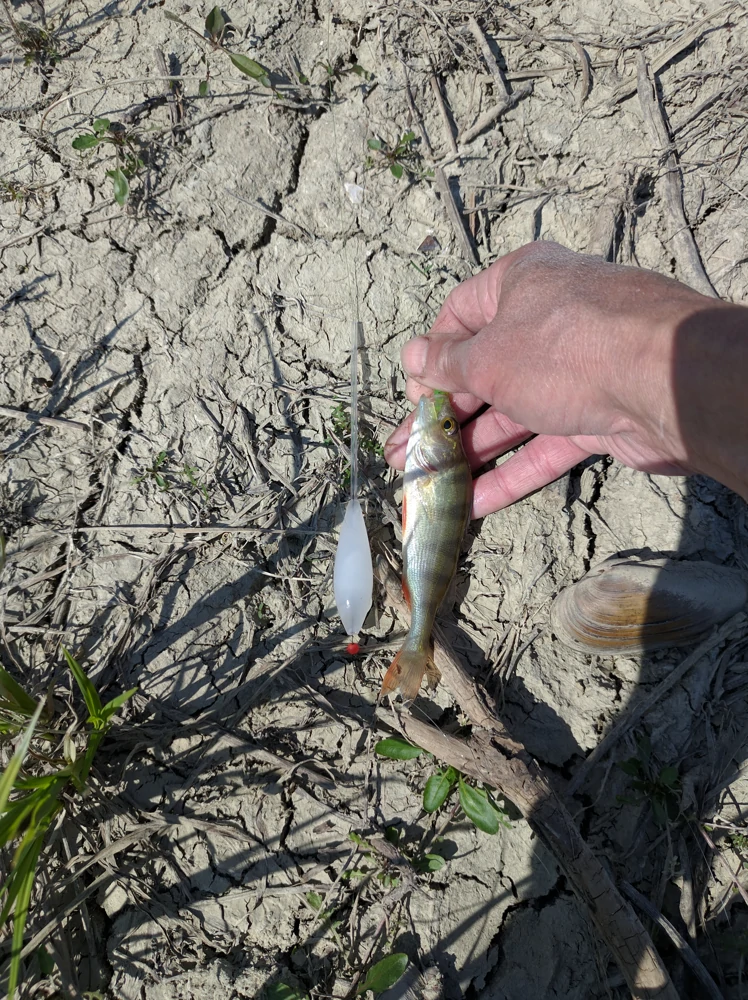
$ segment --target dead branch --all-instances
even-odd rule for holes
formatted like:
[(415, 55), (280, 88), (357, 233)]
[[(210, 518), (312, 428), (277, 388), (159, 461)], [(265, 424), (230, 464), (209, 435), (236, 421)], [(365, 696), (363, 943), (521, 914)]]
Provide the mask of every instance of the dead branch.
[(645, 897), (626, 881), (621, 881), (622, 890), (646, 916), (659, 925), (677, 948), (683, 960), (691, 969), (706, 991), (705, 995), (713, 1000), (724, 1000), (723, 994), (719, 989), (706, 968), (684, 938), (668, 919)]
[[(477, 267), (480, 263), (475, 250), (465, 226), (464, 221), (450, 188), (448, 179), (442, 167), (438, 165), (435, 169), (435, 185), (444, 204), (458, 242), (462, 247), (465, 256), (473, 266)], [(414, 123), (420, 132), (426, 149), (430, 157), (434, 159), (434, 151), (421, 117), (415, 105), (410, 87), (406, 68), (403, 63), (403, 70), (405, 77), (405, 92), (407, 101)]]
[(671, 241), (686, 282), (702, 294), (715, 297), (716, 293), (705, 271), (695, 240), (684, 211), (681, 171), (673, 148), (662, 108), (643, 53), (639, 52), (637, 56), (638, 90), (640, 105), (655, 148), (661, 156), (664, 167), (663, 181), (665, 201), (672, 229)]
[(491, 125), (507, 112), (513, 108), (523, 99), (533, 93), (533, 86), (532, 81), (518, 87), (512, 94), (480, 116), (473, 126), (462, 133), (458, 139), (460, 145), (468, 144), (480, 135), (487, 127)]
[[(468, 740), (458, 740), (416, 719), (408, 713), (400, 713), (398, 718), (403, 731), (410, 740), (461, 771), (496, 788), (513, 802), (554, 855), (588, 908), (592, 920), (617, 961), (635, 1000), (679, 1000), (666, 970), (646, 931), (633, 911), (617, 890), (609, 874), (582, 838), (569, 812), (540, 768), (521, 743), (512, 738), (489, 707), (482, 689), (471, 680), (452, 651), (441, 629), (434, 629), (434, 658), (445, 683), (477, 730)], [(397, 578), (384, 559), (378, 559), (376, 571), (399, 618), (407, 624), (409, 617)]]
[(493, 53), (487, 39), (478, 22), (473, 16), (470, 16), (468, 21), (470, 29), (479, 46), (485, 62), (494, 80), (497, 87), (498, 93), (502, 93), (507, 99), (510, 95), (510, 91), (505, 78)]
[[(729, 14), (739, 6), (734, 0), (727, 3), (710, 13), (686, 30), (655, 59), (650, 63), (653, 74), (657, 74), (682, 52), (695, 42), (710, 26), (711, 22), (718, 17)], [(638, 89), (638, 71), (616, 88), (608, 103), (614, 105), (619, 103), (636, 93)], [(712, 28), (719, 26), (712, 25)]]

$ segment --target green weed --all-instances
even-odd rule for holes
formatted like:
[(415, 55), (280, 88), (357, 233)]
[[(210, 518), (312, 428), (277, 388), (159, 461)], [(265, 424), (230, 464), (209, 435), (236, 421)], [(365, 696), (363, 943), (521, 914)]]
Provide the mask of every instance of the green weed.
[(210, 503), (210, 494), (205, 484), (198, 481), (199, 471), (196, 467), (185, 462), (180, 469), (168, 469), (169, 459), (168, 454), (164, 449), (156, 455), (151, 465), (145, 469), (131, 480), (131, 485), (137, 485), (150, 478), (161, 492), (169, 492), (175, 487), (180, 485), (180, 477), (184, 477), (192, 490), (199, 492), (206, 504)]
[[(9, 870), (0, 887), (0, 901), (4, 901), (0, 916), (0, 927), (12, 918), (13, 924), (7, 997), (12, 998), (20, 979), (20, 966), (25, 930), (39, 857), (53, 821), (64, 808), (63, 794), (82, 794), (86, 789), (91, 766), (100, 744), (110, 727), (114, 715), (135, 692), (134, 688), (121, 694), (103, 706), (98, 693), (81, 666), (67, 650), (63, 648), (63, 655), (86, 705), (88, 717), (84, 726), (68, 728), (60, 740), (60, 733), (52, 724), (52, 710), (44, 699), (37, 704), (7, 672), (0, 667), (0, 732), (7, 737), (23, 732), (20, 743), (0, 778), (0, 847), (5, 848), (16, 843)], [(32, 743), (41, 740), (46, 744), (44, 753), (32, 750)], [(49, 743), (55, 744), (56, 750), (49, 751)], [(27, 763), (27, 757), (31, 757), (34, 766)]]
[(90, 131), (77, 135), (72, 141), (73, 148), (83, 153), (102, 147), (108, 147), (114, 151), (116, 163), (114, 168), (106, 171), (106, 176), (112, 180), (114, 199), (122, 208), (126, 203), (130, 193), (130, 181), (144, 168), (144, 162), (140, 155), (141, 147), (139, 135), (135, 129), (127, 129), (121, 123), (113, 122), (106, 118), (100, 118), (93, 121)]
[(368, 149), (378, 154), (377, 158), (367, 156), (365, 163), (366, 169), (371, 169), (379, 163), (389, 168), (392, 175), (397, 179), (401, 179), (406, 173), (411, 178), (417, 180), (433, 177), (434, 171), (423, 167), (422, 157), (416, 146), (417, 141), (415, 131), (406, 131), (393, 145), (380, 138), (372, 138), (367, 140)]
[[(351, 426), (350, 413), (346, 408), (345, 404), (339, 403), (333, 410), (330, 418), (333, 430), (336, 436), (342, 440), (345, 444), (350, 445)], [(361, 428), (359, 435), (359, 451), (366, 455), (381, 458), (385, 455), (383, 445)], [(351, 471), (350, 464), (346, 462), (343, 469), (341, 484), (344, 491), (349, 490)], [(330, 437), (326, 437), (323, 442), (327, 447), (334, 447), (335, 443)]]
[(677, 819), (680, 814), (680, 796), (681, 784), (677, 767), (672, 766), (658, 767), (653, 759), (650, 738), (646, 735), (637, 740), (638, 754), (619, 764), (620, 769), (632, 778), (631, 787), (637, 795), (631, 796), (618, 796), (618, 801), (627, 804), (639, 804), (644, 801), (649, 801), (656, 824), (664, 828), (669, 822)]
[[(226, 21), (219, 6), (214, 6), (203, 22), (205, 34), (201, 34), (178, 16), (168, 11), (164, 12), (166, 17), (188, 31), (210, 50), (223, 53), (240, 72), (269, 89), (273, 89), (268, 69), (245, 54), (230, 52), (224, 45), (235, 30), (231, 23)], [(202, 56), (206, 66), (206, 79), (199, 84), (198, 92), (201, 97), (208, 95), (210, 72), (207, 56)]]
[[(496, 834), (501, 826), (511, 828), (506, 812), (495, 801), (487, 789), (479, 788), (467, 780), (465, 776), (452, 767), (431, 774), (425, 785), (423, 796), (423, 807), (426, 812), (433, 813), (441, 809), (456, 789), (458, 793), (459, 807), (478, 829), (488, 834)], [(391, 737), (380, 741), (375, 746), (375, 751), (382, 756), (398, 760), (410, 760), (427, 752), (398, 737)]]

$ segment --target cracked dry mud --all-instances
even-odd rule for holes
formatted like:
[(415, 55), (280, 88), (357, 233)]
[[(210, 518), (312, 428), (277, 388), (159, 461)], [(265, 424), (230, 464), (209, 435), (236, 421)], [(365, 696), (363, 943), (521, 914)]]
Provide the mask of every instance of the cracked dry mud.
[[(513, 89), (530, 79), (534, 90), (444, 167), (483, 264), (536, 237), (683, 277), (662, 192), (661, 162), (645, 131), (637, 95), (610, 100), (635, 71), (636, 48), (659, 70), (656, 80), (682, 170), (685, 211), (708, 275), (722, 298), (745, 302), (748, 277), (746, 14), (742, 7), (678, 0), (529, 3), (514, 8), (469, 1), (263, 0), (221, 8), (237, 29), (225, 44), (271, 69), (277, 93), (245, 77), (152, 2), (115, 0), (103, 7), (63, 0), (45, 13), (60, 59), (28, 59), (9, 25), (3, 35), (0, 141), (1, 405), (59, 420), (53, 425), (0, 415), (0, 524), (9, 542), (2, 584), (2, 662), (36, 691), (67, 682), (58, 666), (60, 639), (77, 651), (101, 689), (139, 688), (100, 755), (96, 792), (65, 827), (72, 856), (112, 848), (73, 884), (64, 885), (60, 842), (50, 850), (32, 930), (88, 888), (85, 904), (51, 938), (75, 988), (130, 1000), (257, 997), (278, 978), (318, 996), (344, 996), (386, 913), (390, 921), (372, 956), (405, 950), (420, 969), (439, 966), (447, 998), (594, 1000), (628, 995), (620, 975), (552, 857), (519, 816), (492, 838), (457, 816), (436, 841), (439, 825), (419, 808), (431, 763), (379, 761), (371, 747), (391, 726), (375, 695), (401, 633), (382, 601), (365, 628), (365, 653), (352, 661), (332, 603), (330, 560), (343, 500), (343, 458), (331, 438), (333, 409), (346, 398), (350, 322), (358, 308), (363, 325), (362, 395), (367, 434), (381, 442), (407, 411), (398, 350), (430, 322), (450, 288), (472, 272), (430, 178), (395, 178), (366, 144), (374, 136), (394, 144), (414, 123), (404, 91), (405, 70), (438, 161), (451, 153), (430, 80), (433, 64), (455, 128), (464, 131), (501, 96), (468, 23), (477, 17)], [(548, 628), (548, 604), (558, 590), (616, 551), (665, 551), (746, 568), (745, 504), (711, 480), (650, 477), (598, 459), (508, 510), (470, 526), (447, 627), (456, 651), (497, 700), (502, 718), (561, 789), (613, 721), (686, 655), (668, 651), (641, 658), (586, 657), (561, 647)], [(734, 883), (748, 860), (744, 838), (715, 827), (711, 851), (698, 830), (703, 822), (744, 823), (747, 632), (740, 628), (696, 665), (592, 773), (572, 802), (584, 836), (617, 878), (632, 882), (682, 929), (692, 917), (695, 948), (728, 999), (741, 997), (748, 922)], [(679, 766), (681, 819), (662, 830), (617, 764), (636, 753), (635, 733), (648, 733), (657, 762)], [(356, 851), (349, 832), (379, 837), (393, 825), (410, 859), (428, 845), (448, 859), (395, 905), (385, 862)], [(143, 160), (124, 209), (111, 196), (112, 146), (79, 155), (70, 145), (99, 116), (134, 129)], [(366, 454), (365, 508), (371, 534), (396, 546), (382, 501), (398, 502), (398, 481), (373, 451)], [(663, 936), (655, 938), (682, 997), (703, 995)], [(447, 690), (418, 702), (424, 714), (449, 730), (460, 723)], [(208, 7), (166, 4), (201, 35)], [(41, 5), (12, 0), (14, 22), (41, 25)], [(318, 919), (308, 893), (322, 894), (337, 924)], [(681, 50), (676, 43), (707, 13), (711, 18)], [(167, 526), (229, 525), (202, 535)], [(168, 91), (155, 50), (179, 81)], [(343, 183), (364, 188), (362, 204), (352, 204)], [(428, 234), (439, 240), (435, 256), (417, 250)], [(163, 450), (163, 490), (151, 468)], [(198, 96), (208, 58), (211, 91)]]

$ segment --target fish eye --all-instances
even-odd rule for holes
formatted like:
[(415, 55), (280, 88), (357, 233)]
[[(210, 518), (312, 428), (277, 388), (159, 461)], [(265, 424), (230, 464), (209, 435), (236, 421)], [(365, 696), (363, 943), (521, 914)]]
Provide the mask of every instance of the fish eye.
[(449, 433), (455, 429), (456, 425), (455, 421), (448, 417), (443, 420), (441, 425), (443, 430), (447, 433)]

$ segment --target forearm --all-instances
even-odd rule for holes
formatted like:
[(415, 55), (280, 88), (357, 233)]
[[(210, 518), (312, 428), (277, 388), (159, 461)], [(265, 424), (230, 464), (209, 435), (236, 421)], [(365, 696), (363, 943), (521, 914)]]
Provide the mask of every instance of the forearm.
[(748, 308), (721, 303), (710, 304), (679, 322), (673, 334), (670, 374), (675, 421), (687, 462), (694, 470), (711, 476), (748, 499)]

